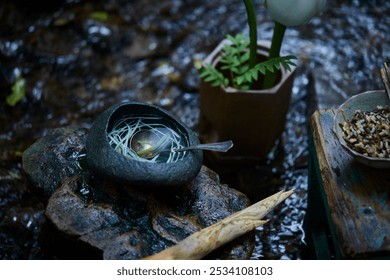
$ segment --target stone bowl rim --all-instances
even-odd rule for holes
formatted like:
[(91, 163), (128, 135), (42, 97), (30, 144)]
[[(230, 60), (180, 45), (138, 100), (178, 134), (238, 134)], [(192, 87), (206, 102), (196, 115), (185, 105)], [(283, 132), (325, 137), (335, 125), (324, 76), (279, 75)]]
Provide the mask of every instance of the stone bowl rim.
[[(359, 109), (363, 111), (375, 110), (377, 107), (375, 106), (381, 106), (390, 109), (390, 100), (385, 91), (383, 90), (373, 90), (360, 93), (353, 96), (348, 99), (339, 106), (334, 116), (333, 126), (332, 130), (339, 143), (343, 149), (345, 151), (357, 161), (367, 166), (375, 168), (382, 169), (390, 168), (390, 158), (377, 158), (364, 155), (350, 148), (346, 143), (342, 136), (342, 130), (339, 125), (340, 122), (345, 121), (343, 114), (349, 120), (355, 111)], [(367, 98), (373, 98), (378, 99), (385, 102), (381, 104), (372, 102), (368, 103), (363, 100), (367, 100)]]

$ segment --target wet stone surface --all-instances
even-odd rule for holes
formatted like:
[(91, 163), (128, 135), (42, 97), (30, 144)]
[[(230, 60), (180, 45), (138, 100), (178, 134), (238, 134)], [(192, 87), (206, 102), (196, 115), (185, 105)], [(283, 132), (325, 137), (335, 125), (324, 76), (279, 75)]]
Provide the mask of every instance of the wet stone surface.
[[(48, 200), (45, 212), (51, 229), (42, 234), (51, 234), (46, 245), (55, 258), (68, 258), (139, 259), (159, 252), (167, 247), (172, 246), (191, 234), (213, 224), (231, 214), (249, 206), (249, 200), (245, 195), (219, 182), (219, 176), (205, 166), (191, 183), (177, 187), (156, 186), (152, 187), (133, 187), (128, 184), (115, 183), (98, 178), (81, 164), (75, 164), (85, 146), (85, 131), (72, 128), (62, 128), (51, 131), (25, 152), (23, 158), (23, 166), (31, 179)], [(249, 259), (254, 246), (254, 234), (250, 233), (214, 252), (205, 258), (232, 259)], [(81, 245), (80, 255), (73, 253), (71, 248), (76, 248)]]
[[(171, 111), (190, 127), (196, 130), (199, 113), (198, 84), (199, 79), (193, 63), (204, 58), (227, 33), (247, 32), (244, 6), (241, 1), (172, 1), (141, 0), (129, 1), (88, 1), (58, 0), (42, 6), (39, 1), (5, 0), (0, 5), (0, 160), (0, 259), (34, 259), (48, 257), (46, 245), (49, 236), (42, 234), (47, 224), (44, 212), (46, 204), (41, 202), (22, 169), (21, 156), (24, 151), (53, 128), (71, 125), (88, 129), (98, 114), (113, 104), (126, 101), (141, 101), (153, 103)], [(383, 60), (390, 57), (389, 33), (390, 2), (383, 0), (357, 0), (343, 1), (329, 0), (325, 13), (304, 26), (287, 29), (282, 52), (298, 56), (298, 71), (294, 86), (292, 100), (285, 131), (276, 148), (265, 163), (240, 170), (231, 179), (221, 175), (222, 181), (241, 190), (246, 190), (253, 202), (280, 188), (296, 188), (296, 193), (270, 215), (271, 221), (256, 231), (256, 246), (252, 259), (295, 259), (308, 258), (302, 227), (307, 205), (308, 116), (317, 108), (335, 108), (351, 95), (368, 90), (382, 89), (379, 70)], [(270, 39), (273, 25), (260, 1), (255, 0), (260, 39)], [(4, 102), (19, 74), (26, 80), (26, 96), (13, 108)], [(108, 17), (99, 17), (99, 11), (105, 11)]]
[(78, 159), (83, 152), (85, 152), (86, 133), (86, 129), (69, 128), (65, 129), (59, 128), (51, 131), (43, 138), (40, 139), (26, 150), (23, 155), (23, 169), (28, 174), (31, 181), (38, 192), (47, 200), (57, 188), (64, 178), (71, 176), (82, 174)]

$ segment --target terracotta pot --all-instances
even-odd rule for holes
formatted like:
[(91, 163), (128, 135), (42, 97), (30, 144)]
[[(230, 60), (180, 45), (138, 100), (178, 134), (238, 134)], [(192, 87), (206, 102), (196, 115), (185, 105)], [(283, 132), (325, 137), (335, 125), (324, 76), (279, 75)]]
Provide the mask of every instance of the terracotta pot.
[[(235, 146), (226, 154), (209, 153), (215, 160), (229, 162), (240, 162), (250, 160), (264, 160), (283, 131), (287, 113), (289, 106), (292, 87), (295, 71), (295, 66), (291, 72), (282, 67), (280, 71), (279, 80), (275, 86), (269, 89), (263, 90), (240, 90), (230, 87), (214, 87), (202, 80), (200, 86), (200, 101), (201, 111), (199, 127), (200, 138), (204, 142), (212, 142), (228, 140), (233, 140)], [(229, 40), (224, 40), (217, 47), (205, 60), (204, 63), (209, 63), (214, 66), (217, 65), (220, 59), (219, 53), (224, 44)], [(258, 41), (259, 48), (258, 49), (259, 57), (267, 57), (270, 43), (266, 41)]]

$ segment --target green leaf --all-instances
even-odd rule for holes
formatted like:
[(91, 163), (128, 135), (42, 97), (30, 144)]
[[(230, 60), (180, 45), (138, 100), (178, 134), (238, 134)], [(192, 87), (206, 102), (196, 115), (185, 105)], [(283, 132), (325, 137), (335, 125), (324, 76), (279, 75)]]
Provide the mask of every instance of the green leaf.
[(243, 65), (240, 69), (239, 73), (237, 74), (241, 75), (248, 71), (249, 69), (249, 65), (245, 64), (247, 65)]
[(236, 37), (234, 37), (229, 34), (227, 34), (226, 38), (233, 43), (234, 43), (236, 39), (234, 38)]
[(205, 82), (209, 82), (211, 85), (215, 87), (223, 85), (227, 86), (228, 82), (229, 82), (228, 79), (225, 78), (222, 73), (221, 73), (217, 70), (213, 68), (210, 64), (206, 64), (205, 67), (200, 70), (200, 76)]
[(206, 71), (205, 72), (203, 68), (201, 71), (200, 69), (200, 75), (199, 73), (200, 78), (203, 78), (207, 76), (208, 74)]
[(233, 57), (231, 62), (232, 66), (239, 66), (241, 64), (239, 58), (237, 57)]
[(248, 73), (247, 71), (244, 75), (246, 81), (251, 82), (252, 80), (252, 76), (250, 70)]
[(244, 82), (244, 76), (238, 76), (236, 80), (236, 82), (239, 86), (240, 85)]
[(239, 34), (235, 36), (228, 35), (226, 36), (230, 43), (223, 46), (221, 53), (221, 58), (219, 62), (219, 69), (229, 73), (229, 78), (223, 76), (222, 72), (212, 67), (210, 64), (206, 65), (200, 71), (200, 76), (205, 82), (209, 82), (213, 86), (228, 86), (231, 81), (233, 82), (233, 86), (243, 89), (249, 89), (253, 81), (259, 80), (259, 74), (265, 75), (268, 72), (274, 72), (279, 69), (283, 65), (287, 70), (291, 71), (291, 66), (295, 66), (295, 62), (290, 61), (297, 58), (294, 56), (277, 57), (263, 62), (256, 65), (251, 69), (248, 64), (250, 58), (250, 54), (248, 50), (249, 43), (249, 39), (246, 38), (244, 34)]
[(230, 64), (231, 60), (231, 58), (229, 57), (221, 57), (220, 62), (221, 63), (226, 64)]
[(222, 47), (222, 52), (223, 54), (227, 54), (231, 53), (233, 48), (232, 47), (231, 45), (224, 45), (223, 49)]
[(251, 69), (245, 69), (245, 67), (242, 67), (243, 73), (242, 71), (236, 79), (237, 86), (239, 84), (241, 89), (248, 84), (252, 83), (252, 81), (256, 81), (259, 77), (259, 73), (265, 75), (267, 71), (274, 72), (279, 69), (282, 65), (286, 67), (286, 69), (290, 69), (290, 65), (296, 65), (290, 60), (296, 58), (293, 56), (287, 56), (283, 57), (277, 57), (260, 63), (256, 65)]
[(26, 81), (20, 76), (18, 76), (16, 80), (11, 89), (11, 94), (6, 97), (6, 101), (9, 106), (14, 106), (25, 97), (25, 93)]
[(224, 78), (223, 83), (223, 84), (226, 88), (229, 84), (229, 80), (226, 78)]
[(215, 80), (212, 84), (211, 82), (211, 86), (216, 87), (221, 86), (221, 82), (219, 80)]
[(253, 80), (257, 81), (258, 77), (258, 71), (253, 71), (251, 72), (250, 72), (252, 76)]
[(249, 60), (250, 54), (249, 52), (245, 52), (239, 59), (240, 63), (244, 63)]
[(267, 70), (273, 73), (275, 68), (275, 66), (273, 65), (265, 65), (266, 70)]
[(107, 12), (103, 11), (97, 11), (95, 12), (94, 12), (90, 14), (90, 18), (95, 20), (102, 21), (107, 21), (109, 18), (109, 16)]
[(248, 40), (243, 40), (239, 43), (241, 44), (237, 44), (237, 48), (236, 48), (238, 52), (242, 52), (247, 48), (248, 48), (250, 41)]

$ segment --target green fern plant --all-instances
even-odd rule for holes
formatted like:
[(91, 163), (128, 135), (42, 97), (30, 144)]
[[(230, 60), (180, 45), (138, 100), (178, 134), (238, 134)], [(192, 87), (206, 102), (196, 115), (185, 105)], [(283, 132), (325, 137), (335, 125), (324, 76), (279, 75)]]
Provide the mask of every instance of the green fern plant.
[[(245, 90), (250, 89), (254, 81), (257, 81), (261, 75), (266, 75), (267, 72), (275, 73), (282, 65), (289, 71), (291, 71), (291, 66), (297, 66), (292, 60), (297, 58), (291, 55), (271, 58), (267, 60), (254, 65), (255, 66), (250, 66), (250, 53), (249, 48), (250, 40), (246, 38), (244, 34), (239, 34), (234, 37), (230, 35), (227, 35), (230, 44), (224, 45), (221, 51), (221, 57), (218, 69), (209, 64), (199, 69), (200, 76), (205, 82), (209, 82), (212, 86), (217, 87), (222, 86), (226, 87), (231, 86), (238, 89)], [(228, 78), (223, 74), (227, 74)]]

